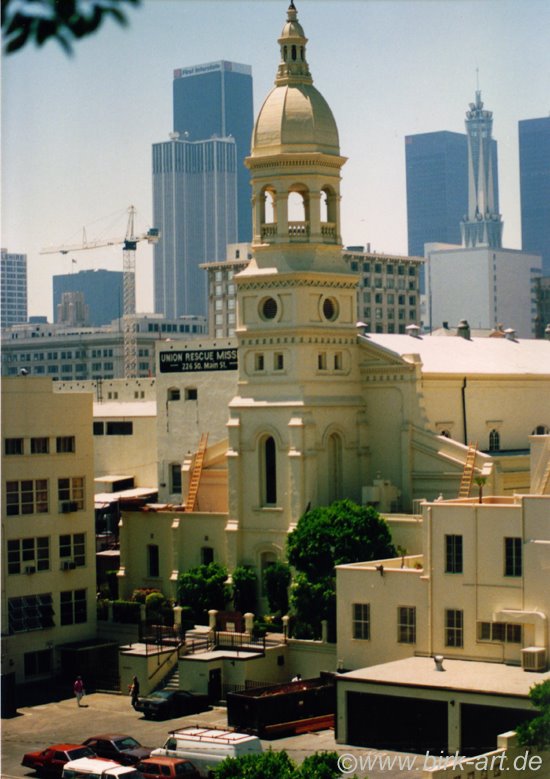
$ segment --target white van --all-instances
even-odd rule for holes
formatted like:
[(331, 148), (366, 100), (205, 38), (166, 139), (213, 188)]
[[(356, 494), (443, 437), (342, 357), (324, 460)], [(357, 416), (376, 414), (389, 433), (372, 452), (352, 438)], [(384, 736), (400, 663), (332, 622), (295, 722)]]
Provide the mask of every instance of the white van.
[(141, 779), (141, 775), (135, 768), (123, 766), (116, 762), (100, 758), (80, 758), (66, 763), (63, 768), (62, 779)]
[(158, 755), (180, 757), (190, 760), (197, 768), (202, 777), (209, 777), (213, 769), (221, 762), (228, 757), (236, 758), (249, 754), (262, 753), (262, 746), (258, 737), (246, 734), (226, 730), (195, 727), (188, 727), (170, 732), (164, 746), (151, 752), (151, 757)]

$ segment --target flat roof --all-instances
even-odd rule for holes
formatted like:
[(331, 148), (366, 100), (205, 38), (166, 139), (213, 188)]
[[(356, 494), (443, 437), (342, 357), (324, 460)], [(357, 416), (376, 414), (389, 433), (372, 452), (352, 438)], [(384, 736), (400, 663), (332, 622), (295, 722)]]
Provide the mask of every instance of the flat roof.
[(526, 672), (521, 667), (496, 663), (450, 659), (444, 658), (443, 663), (444, 671), (437, 671), (433, 657), (412, 657), (404, 659), (364, 668), (337, 675), (337, 681), (356, 681), (384, 685), (393, 685), (411, 688), (419, 687), (437, 689), (444, 689), (476, 693), (522, 697), (527, 697), (530, 689), (534, 685), (550, 678), (550, 672)]
[(426, 374), (493, 375), (511, 375), (524, 376), (529, 375), (550, 376), (550, 340), (538, 339), (522, 339), (512, 340), (505, 338), (474, 337), (467, 339), (457, 336), (453, 338), (444, 338), (427, 335), (412, 336), (403, 334), (382, 334), (368, 333), (360, 337), (360, 343), (371, 344), (393, 353), (403, 359), (418, 355), (422, 363), (422, 372)]

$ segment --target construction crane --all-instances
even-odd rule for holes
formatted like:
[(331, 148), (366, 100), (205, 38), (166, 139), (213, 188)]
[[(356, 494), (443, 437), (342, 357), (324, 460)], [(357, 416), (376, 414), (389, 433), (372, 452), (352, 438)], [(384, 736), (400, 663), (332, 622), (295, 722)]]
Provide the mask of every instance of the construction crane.
[(137, 374), (137, 337), (135, 279), (135, 254), (138, 242), (145, 239), (150, 244), (156, 244), (160, 238), (158, 228), (151, 228), (145, 233), (136, 235), (134, 226), (136, 210), (134, 206), (130, 206), (128, 210), (128, 220), (125, 238), (103, 239), (88, 241), (84, 231), (83, 243), (74, 245), (63, 245), (55, 247), (46, 247), (40, 251), (40, 254), (60, 253), (65, 254), (71, 252), (123, 244), (123, 332), (124, 374), (125, 378), (135, 378)]

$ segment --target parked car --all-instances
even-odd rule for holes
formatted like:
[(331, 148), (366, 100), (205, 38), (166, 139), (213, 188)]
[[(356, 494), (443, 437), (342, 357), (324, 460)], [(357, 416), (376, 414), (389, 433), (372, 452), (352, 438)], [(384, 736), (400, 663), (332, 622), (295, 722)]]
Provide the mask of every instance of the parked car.
[(34, 770), (39, 774), (48, 777), (55, 777), (60, 778), (65, 764), (70, 761), (84, 757), (95, 757), (95, 752), (88, 746), (63, 743), (50, 746), (40, 751), (27, 752), (23, 757), (21, 765)]
[(203, 694), (197, 694), (182, 690), (159, 690), (147, 695), (139, 698), (135, 707), (137, 711), (141, 711), (146, 718), (153, 717), (159, 718), (166, 717), (184, 716), (189, 714), (193, 714), (204, 711), (208, 708), (208, 696)]
[(138, 741), (129, 735), (113, 734), (103, 734), (86, 739), (83, 743), (91, 748), (97, 756), (116, 761), (123, 765), (135, 765), (143, 759), (148, 758), (151, 752), (151, 748), (142, 746)]
[(141, 773), (144, 779), (200, 779), (200, 774), (198, 770), (191, 761), (184, 759), (171, 757), (158, 756), (154, 758), (148, 758), (142, 761), (136, 766), (137, 770)]
[(67, 762), (63, 769), (62, 779), (142, 779), (141, 774), (132, 766), (123, 766), (116, 762), (101, 758), (96, 757), (94, 758), (83, 758)]

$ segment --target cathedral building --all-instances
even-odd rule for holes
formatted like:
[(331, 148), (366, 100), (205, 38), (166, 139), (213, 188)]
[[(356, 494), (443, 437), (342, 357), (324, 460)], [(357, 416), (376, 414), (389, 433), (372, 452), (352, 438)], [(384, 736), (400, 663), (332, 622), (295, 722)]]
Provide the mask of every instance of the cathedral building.
[[(313, 84), (306, 51), (307, 40), (292, 2), (279, 40), (280, 58), (274, 86), (259, 110), (246, 163), (251, 174), (253, 222), (252, 256), (245, 268), (233, 275), (237, 299), (234, 337), (192, 343), (162, 342), (157, 347), (157, 383), (159, 502), (146, 511), (124, 512), (121, 528), (121, 593), (128, 594), (137, 586), (155, 586), (173, 596), (180, 572), (213, 558), (232, 569), (246, 563), (260, 572), (271, 562), (284, 558), (286, 538), (306, 509), (344, 498), (371, 503), (384, 512), (413, 512), (419, 500), (457, 496), (465, 470), (484, 477), (486, 494), (529, 489), (529, 435), (550, 429), (548, 341), (472, 338), (468, 330), (451, 339), (421, 336), (416, 326), (399, 335), (368, 333), (358, 319), (356, 290), (359, 278), (343, 257), (340, 214), (341, 171), (347, 159), (341, 154), (337, 126), (327, 102)], [(515, 450), (515, 457), (505, 457), (501, 449)], [(150, 546), (155, 565), (147, 567)]]

